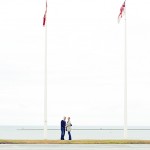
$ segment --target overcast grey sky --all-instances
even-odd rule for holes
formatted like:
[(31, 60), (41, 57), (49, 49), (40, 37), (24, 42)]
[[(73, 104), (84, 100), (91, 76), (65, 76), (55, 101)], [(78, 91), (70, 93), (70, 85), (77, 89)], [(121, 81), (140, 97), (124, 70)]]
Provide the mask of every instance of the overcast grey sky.
[[(70, 116), (74, 125), (123, 125), (123, 87), (124, 63), (123, 59), (124, 43), (124, 17), (118, 25), (117, 18), (123, 0), (48, 0), (48, 12), (47, 16), (48, 34), (48, 125), (59, 125), (60, 120), (65, 115)], [(45, 29), (42, 25), (43, 17), (45, 9), (45, 0), (1, 0), (0, 3), (0, 103), (0, 125), (43, 125), (44, 109), (44, 37)], [(150, 55), (150, 12), (149, 8), (150, 4), (150, 0), (144, 0), (140, 1), (134, 0), (127, 0), (127, 33), (128, 79), (128, 125), (150, 125)]]

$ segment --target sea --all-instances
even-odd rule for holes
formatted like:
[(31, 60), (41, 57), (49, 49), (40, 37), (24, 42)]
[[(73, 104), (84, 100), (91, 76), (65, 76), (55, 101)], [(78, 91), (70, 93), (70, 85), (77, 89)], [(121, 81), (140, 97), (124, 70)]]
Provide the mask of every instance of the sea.
[[(115, 126), (73, 126), (72, 129), (71, 133), (72, 135), (72, 139), (76, 140), (85, 139), (123, 139), (124, 132), (123, 127)], [(0, 126), (0, 139), (21, 139), (19, 140), (27, 139), (31, 140), (33, 139), (40, 140), (44, 139), (44, 133), (43, 126)], [(139, 126), (135, 126), (133, 127), (128, 127), (128, 139), (145, 140), (150, 140), (150, 127), (148, 126), (143, 127)], [(48, 126), (48, 137), (46, 137), (50, 140), (59, 140), (60, 138), (60, 127), (56, 126)], [(66, 131), (65, 138), (67, 141), (68, 139), (68, 134)]]

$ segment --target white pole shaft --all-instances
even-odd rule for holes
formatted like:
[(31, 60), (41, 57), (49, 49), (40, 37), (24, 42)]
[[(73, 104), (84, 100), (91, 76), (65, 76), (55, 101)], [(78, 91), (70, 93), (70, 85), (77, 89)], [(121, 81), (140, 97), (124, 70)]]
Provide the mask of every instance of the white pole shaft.
[(45, 75), (44, 80), (44, 139), (47, 139), (47, 21), (46, 19), (45, 28), (45, 74), (44, 77)]
[(127, 121), (127, 32), (126, 17), (126, 5), (125, 7), (125, 43), (124, 47), (125, 45), (124, 54), (124, 137), (126, 140), (128, 136)]

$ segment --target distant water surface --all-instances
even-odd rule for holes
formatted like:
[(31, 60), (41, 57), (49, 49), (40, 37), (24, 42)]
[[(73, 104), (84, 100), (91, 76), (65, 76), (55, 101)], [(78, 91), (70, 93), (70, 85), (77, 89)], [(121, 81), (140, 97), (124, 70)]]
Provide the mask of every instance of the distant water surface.
[[(71, 131), (73, 140), (74, 139), (123, 139), (123, 129), (122, 127), (112, 126), (73, 126)], [(43, 139), (43, 127), (41, 126), (0, 126), (0, 139)], [(150, 127), (141, 127), (135, 126), (137, 127), (129, 127), (128, 130), (128, 138), (131, 139), (141, 139), (150, 140)], [(49, 126), (48, 129), (48, 139), (56, 140), (60, 139), (60, 130), (58, 126)], [(65, 139), (67, 140), (68, 139), (68, 135), (66, 131)]]

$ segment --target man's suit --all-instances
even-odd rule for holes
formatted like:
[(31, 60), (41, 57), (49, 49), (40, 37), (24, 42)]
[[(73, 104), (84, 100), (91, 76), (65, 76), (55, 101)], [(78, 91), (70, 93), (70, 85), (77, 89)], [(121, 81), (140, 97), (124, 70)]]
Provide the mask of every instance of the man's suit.
[(66, 121), (65, 120), (61, 120), (61, 140), (64, 140), (65, 132), (66, 125)]

